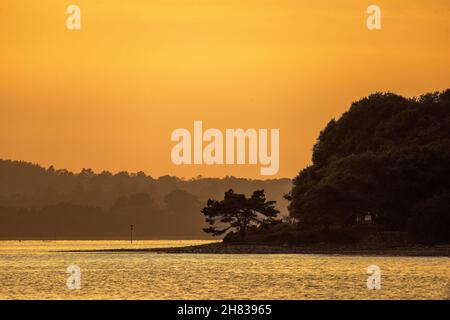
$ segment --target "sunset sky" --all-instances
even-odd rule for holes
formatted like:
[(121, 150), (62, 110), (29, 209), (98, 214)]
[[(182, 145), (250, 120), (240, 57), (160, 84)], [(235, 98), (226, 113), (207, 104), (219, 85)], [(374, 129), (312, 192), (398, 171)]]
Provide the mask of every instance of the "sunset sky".
[[(232, 175), (255, 178), (268, 178), (259, 176), (259, 166), (177, 166), (171, 163), (170, 153), (174, 143), (170, 141), (171, 132), (179, 127), (192, 130), (193, 120), (202, 120), (205, 128), (280, 128), (280, 171), (276, 177), (292, 177), (310, 161), (312, 147), (320, 131), (332, 117), (338, 117), (352, 102), (376, 91), (390, 91), (409, 96), (450, 88), (450, 0), (305, 1), (297, 0), (162, 0), (158, 1), (118, 0), (75, 1), (39, 0), (0, 0), (0, 158), (22, 160), (77, 171), (84, 167), (99, 171), (143, 171), (155, 177), (167, 174), (183, 177)], [(366, 28), (366, 7), (373, 3), (381, 7), (382, 30), (371, 31)], [(81, 7), (81, 31), (66, 29), (66, 9), (71, 3)]]

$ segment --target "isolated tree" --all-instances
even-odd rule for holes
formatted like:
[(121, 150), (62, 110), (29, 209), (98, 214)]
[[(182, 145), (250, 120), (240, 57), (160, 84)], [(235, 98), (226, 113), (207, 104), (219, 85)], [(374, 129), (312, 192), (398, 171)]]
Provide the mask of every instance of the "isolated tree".
[(243, 194), (235, 193), (232, 188), (225, 193), (223, 200), (219, 201), (209, 199), (206, 206), (201, 211), (206, 217), (206, 221), (211, 227), (202, 229), (207, 233), (210, 233), (215, 236), (224, 234), (230, 231), (237, 231), (240, 235), (242, 240), (244, 240), (249, 226), (262, 225), (260, 224), (269, 223), (274, 221), (279, 212), (274, 206), (277, 201), (267, 201), (263, 190), (256, 190), (249, 199)]

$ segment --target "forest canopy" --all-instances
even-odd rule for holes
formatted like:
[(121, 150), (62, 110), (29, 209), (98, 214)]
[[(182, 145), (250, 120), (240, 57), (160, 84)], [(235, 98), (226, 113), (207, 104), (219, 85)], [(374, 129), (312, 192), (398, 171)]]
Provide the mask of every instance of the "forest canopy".
[(312, 165), (305, 168), (294, 178), (292, 191), (285, 197), (290, 201), (289, 209), (290, 215), (302, 225), (327, 231), (331, 227), (349, 227), (364, 221), (370, 221), (372, 225), (386, 230), (407, 231), (410, 241), (423, 243), (450, 242), (450, 212), (449, 208), (450, 190), (450, 89), (443, 92), (429, 93), (417, 98), (407, 98), (391, 93), (377, 93), (354, 103), (338, 120), (332, 119), (321, 132), (313, 148)]

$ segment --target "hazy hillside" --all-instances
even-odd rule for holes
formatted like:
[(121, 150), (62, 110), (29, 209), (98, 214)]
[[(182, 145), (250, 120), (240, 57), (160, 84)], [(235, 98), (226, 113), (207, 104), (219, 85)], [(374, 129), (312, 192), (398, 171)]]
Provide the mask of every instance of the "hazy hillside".
[(134, 224), (136, 237), (141, 238), (201, 238), (208, 237), (202, 232), (203, 220), (200, 210), (209, 198), (220, 198), (227, 189), (232, 188), (238, 192), (250, 194), (256, 189), (264, 189), (269, 199), (277, 200), (279, 209), (285, 216), (287, 203), (283, 198), (283, 194), (289, 191), (291, 184), (290, 179), (252, 180), (230, 177), (222, 178), (203, 178), (183, 180), (176, 177), (166, 176), (155, 179), (141, 172), (137, 173), (120, 172), (116, 174), (108, 172), (95, 173), (89, 169), (84, 169), (79, 173), (73, 173), (66, 170), (58, 170), (52, 167), (44, 168), (38, 165), (20, 161), (0, 160), (0, 238), (128, 238), (129, 224)]

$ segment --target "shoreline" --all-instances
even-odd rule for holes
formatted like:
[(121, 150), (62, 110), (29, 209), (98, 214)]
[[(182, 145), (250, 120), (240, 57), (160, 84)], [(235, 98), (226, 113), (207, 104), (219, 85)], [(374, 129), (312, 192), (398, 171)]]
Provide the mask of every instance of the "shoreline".
[(427, 246), (423, 245), (407, 246), (373, 246), (361, 244), (355, 245), (307, 244), (309, 245), (294, 245), (290, 246), (282, 245), (250, 244), (233, 244), (214, 243), (210, 244), (206, 244), (181, 247), (155, 248), (145, 248), (137, 249), (123, 248), (113, 249), (79, 250), (53, 251), (54, 252), (79, 253), (149, 253), (172, 254), (312, 254), (335, 255), (341, 255), (376, 256), (393, 256), (416, 257), (450, 257), (450, 245), (445, 245)]

